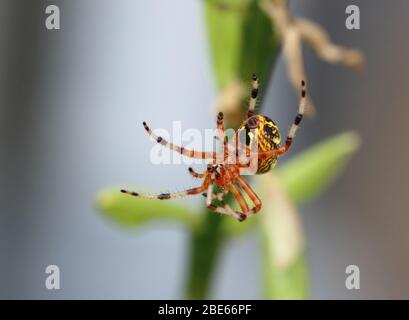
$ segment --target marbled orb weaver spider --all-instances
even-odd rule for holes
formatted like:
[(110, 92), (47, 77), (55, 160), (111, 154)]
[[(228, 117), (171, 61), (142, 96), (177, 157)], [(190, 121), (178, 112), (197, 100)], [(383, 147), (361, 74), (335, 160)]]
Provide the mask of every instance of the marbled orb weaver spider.
[[(147, 199), (153, 199), (166, 200), (191, 195), (203, 194), (206, 198), (206, 203), (209, 210), (234, 217), (240, 221), (244, 221), (247, 217), (260, 211), (262, 203), (258, 196), (240, 174), (240, 170), (247, 168), (256, 160), (256, 174), (266, 173), (276, 165), (279, 156), (288, 151), (304, 114), (306, 102), (306, 83), (302, 81), (301, 95), (298, 112), (286, 138), (285, 145), (281, 146), (280, 132), (276, 124), (266, 116), (254, 114), (259, 85), (257, 77), (253, 73), (252, 86), (247, 118), (236, 132), (233, 139), (229, 143), (225, 134), (222, 111), (217, 115), (217, 127), (219, 140), (223, 142), (223, 153), (189, 150), (173, 144), (154, 134), (144, 121), (143, 126), (150, 136), (158, 143), (187, 157), (199, 159), (213, 159), (212, 163), (207, 165), (207, 170), (200, 174), (189, 168), (190, 173), (194, 178), (203, 179), (202, 186), (175, 193), (162, 193), (158, 195), (144, 195), (133, 191), (121, 190), (122, 193)], [(230, 192), (239, 204), (241, 212), (233, 210), (228, 204), (223, 201), (225, 196)], [(239, 150), (245, 152), (247, 159), (243, 162), (239, 157), (239, 161), (230, 161), (232, 157), (237, 160), (239, 155)], [(242, 192), (246, 194), (255, 206), (250, 209)], [(257, 151), (248, 159), (252, 146)], [(215, 194), (214, 189), (215, 184), (220, 191)], [(214, 205), (213, 200), (219, 201), (220, 205)]]

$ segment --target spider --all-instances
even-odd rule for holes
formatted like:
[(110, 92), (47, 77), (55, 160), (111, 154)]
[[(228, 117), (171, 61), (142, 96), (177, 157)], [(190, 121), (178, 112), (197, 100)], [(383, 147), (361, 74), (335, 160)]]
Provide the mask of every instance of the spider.
[[(205, 172), (197, 173), (189, 166), (189, 173), (194, 177), (203, 180), (202, 184), (198, 187), (175, 193), (163, 193), (156, 195), (145, 195), (135, 192), (122, 189), (120, 192), (133, 196), (149, 199), (167, 200), (185, 196), (203, 194), (206, 198), (207, 208), (212, 211), (233, 217), (240, 221), (244, 221), (248, 216), (253, 215), (260, 211), (262, 203), (259, 197), (241, 175), (241, 169), (247, 169), (254, 163), (256, 170), (255, 174), (262, 174), (267, 172), (276, 165), (278, 158), (289, 150), (304, 114), (306, 102), (306, 86), (304, 81), (301, 82), (301, 95), (297, 114), (287, 136), (285, 144), (281, 146), (280, 132), (276, 124), (266, 116), (254, 114), (259, 88), (257, 76), (253, 74), (250, 100), (246, 119), (235, 133), (233, 138), (229, 143), (225, 133), (223, 119), (223, 113), (219, 112), (217, 116), (217, 122), (218, 140), (223, 141), (223, 153), (189, 150), (169, 142), (154, 133), (144, 121), (143, 126), (150, 136), (158, 143), (187, 157), (198, 159), (212, 159), (212, 163), (208, 164)], [(241, 211), (236, 211), (223, 201), (225, 196), (230, 192), (239, 205)], [(254, 206), (250, 209), (242, 192), (248, 196)], [(257, 151), (251, 155), (251, 149)], [(216, 185), (219, 192), (215, 192)], [(243, 159), (243, 150), (246, 156)], [(216, 206), (214, 200), (219, 202)]]

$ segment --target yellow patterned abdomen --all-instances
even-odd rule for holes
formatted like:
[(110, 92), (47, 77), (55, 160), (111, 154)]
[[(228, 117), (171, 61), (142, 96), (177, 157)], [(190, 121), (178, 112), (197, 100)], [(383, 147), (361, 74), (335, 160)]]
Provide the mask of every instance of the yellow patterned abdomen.
[[(254, 150), (254, 144), (257, 143), (258, 152), (264, 152), (279, 148), (281, 141), (280, 133), (277, 125), (268, 117), (260, 115), (255, 115), (245, 121), (238, 131), (241, 143), (245, 143), (247, 148)], [(277, 158), (267, 158), (263, 159), (259, 159), (257, 169), (257, 174), (267, 173), (271, 168), (275, 166), (277, 162)]]

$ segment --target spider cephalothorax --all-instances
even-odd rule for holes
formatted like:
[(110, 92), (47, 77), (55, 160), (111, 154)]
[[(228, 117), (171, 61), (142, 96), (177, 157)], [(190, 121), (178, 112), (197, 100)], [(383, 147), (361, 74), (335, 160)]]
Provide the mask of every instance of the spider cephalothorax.
[[(258, 90), (258, 78), (253, 74), (251, 95), (247, 117), (230, 142), (225, 136), (223, 120), (223, 113), (219, 113), (217, 117), (217, 125), (219, 140), (223, 142), (223, 153), (189, 150), (173, 144), (154, 134), (145, 122), (143, 124), (145, 129), (156, 142), (185, 156), (198, 159), (211, 159), (212, 163), (207, 165), (207, 170), (200, 174), (189, 168), (190, 173), (193, 177), (204, 180), (202, 184), (198, 187), (175, 193), (164, 193), (157, 195), (144, 195), (131, 191), (121, 190), (121, 192), (134, 196), (150, 199), (166, 200), (184, 196), (204, 193), (209, 210), (234, 217), (241, 221), (245, 220), (249, 215), (256, 214), (261, 208), (261, 200), (241, 175), (241, 170), (247, 170), (254, 165), (254, 173), (261, 174), (269, 171), (277, 163), (278, 157), (288, 151), (305, 111), (305, 98), (306, 94), (304, 81), (302, 81), (302, 89), (298, 112), (287, 136), (285, 143), (282, 147), (280, 133), (276, 124), (268, 117), (254, 114)], [(229, 191), (240, 205), (241, 212), (236, 211), (223, 201)], [(244, 197), (243, 192), (248, 195), (254, 206), (250, 209)], [(215, 205), (215, 199), (221, 204)], [(219, 188), (215, 193), (215, 186)]]

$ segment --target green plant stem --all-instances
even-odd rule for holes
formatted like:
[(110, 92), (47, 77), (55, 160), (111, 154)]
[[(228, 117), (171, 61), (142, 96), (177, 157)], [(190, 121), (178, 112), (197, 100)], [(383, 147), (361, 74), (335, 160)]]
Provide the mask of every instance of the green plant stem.
[[(252, 73), (256, 73), (264, 84), (266, 83), (278, 51), (278, 42), (274, 35), (269, 18), (260, 10), (257, 0), (242, 1), (228, 0), (223, 3), (232, 7), (227, 10), (222, 10), (212, 1), (206, 2), (206, 12), (208, 33), (215, 71), (218, 84), (221, 91), (232, 80), (239, 79), (244, 83), (248, 82)], [(203, 225), (193, 230), (189, 266), (189, 272), (187, 280), (187, 297), (191, 299), (203, 299), (208, 298), (209, 289), (219, 253), (226, 238), (226, 227), (230, 230), (240, 230), (240, 228), (232, 228), (226, 222), (226, 217), (222, 217), (206, 210)]]
[(187, 298), (192, 299), (207, 299), (208, 297), (212, 276), (216, 262), (224, 241), (223, 230), (222, 226), (225, 218), (207, 211), (203, 213), (204, 217), (201, 227), (192, 230), (192, 238), (190, 250), (190, 268), (187, 280)]

